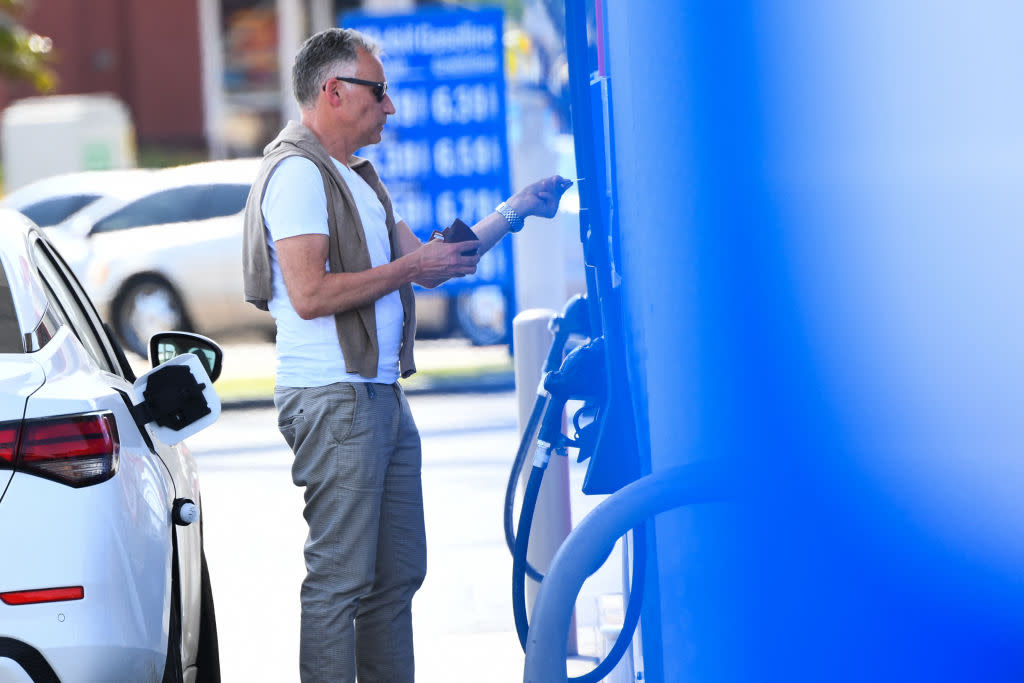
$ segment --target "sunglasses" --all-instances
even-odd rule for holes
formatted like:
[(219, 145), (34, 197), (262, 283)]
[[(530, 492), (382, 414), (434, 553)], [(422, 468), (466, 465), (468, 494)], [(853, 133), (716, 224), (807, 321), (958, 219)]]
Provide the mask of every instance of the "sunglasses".
[[(364, 85), (371, 87), (377, 101), (382, 102), (388, 90), (388, 82), (377, 82), (356, 78), (335, 76), (333, 79), (350, 83)], [(326, 91), (326, 82), (323, 86), (323, 90)]]

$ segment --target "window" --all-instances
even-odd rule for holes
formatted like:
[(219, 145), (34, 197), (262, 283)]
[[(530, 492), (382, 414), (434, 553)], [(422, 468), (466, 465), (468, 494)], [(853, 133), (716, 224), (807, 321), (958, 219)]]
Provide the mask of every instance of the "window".
[(16, 309), (6, 272), (0, 262), (0, 353), (21, 353), (25, 350)]
[(246, 184), (214, 184), (208, 186), (203, 201), (202, 209), (194, 219), (198, 220), (229, 216), (238, 213), (244, 209), (251, 185)]
[(235, 214), (243, 209), (250, 186), (245, 184), (214, 184), (187, 186), (161, 191), (135, 201), (96, 223), (91, 232), (95, 233), (121, 230), (138, 227), (207, 219)]
[(103, 330), (97, 313), (64, 262), (39, 239), (33, 244), (34, 260), (41, 275), (48, 295), (52, 297), (51, 304), (61, 312), (75, 334), (100, 368), (109, 373), (119, 374), (112, 350)]
[(20, 212), (41, 227), (48, 227), (58, 224), (77, 211), (99, 198), (100, 194), (80, 194), (70, 196), (47, 199), (29, 205), (21, 209)]

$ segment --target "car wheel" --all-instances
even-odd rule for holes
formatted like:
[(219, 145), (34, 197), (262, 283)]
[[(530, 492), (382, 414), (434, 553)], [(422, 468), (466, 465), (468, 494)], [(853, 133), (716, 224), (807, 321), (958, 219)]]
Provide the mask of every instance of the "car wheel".
[(464, 335), (475, 345), (491, 345), (505, 342), (507, 338), (506, 311), (507, 303), (501, 288), (495, 285), (485, 285), (459, 292), (455, 299), (455, 318)]
[(164, 330), (188, 330), (189, 326), (183, 303), (177, 293), (170, 284), (160, 278), (149, 276), (130, 281), (116, 298), (113, 307), (113, 316), (115, 329), (127, 348), (144, 357), (148, 356), (148, 342), (153, 333)]
[(221, 679), (219, 661), (219, 646), (213, 597), (207, 562), (204, 550), (201, 554), (201, 615), (197, 662), (198, 673), (196, 683), (219, 683)]

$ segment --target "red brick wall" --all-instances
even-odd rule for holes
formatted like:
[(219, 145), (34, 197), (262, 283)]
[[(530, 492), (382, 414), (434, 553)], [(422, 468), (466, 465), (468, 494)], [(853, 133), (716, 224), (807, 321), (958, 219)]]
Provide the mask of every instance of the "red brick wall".
[[(196, 146), (204, 143), (197, 0), (34, 0), (22, 21), (29, 29), (52, 38), (59, 83), (56, 94), (110, 92), (120, 97), (130, 109), (139, 142)], [(0, 108), (19, 98), (37, 94), (29, 86), (0, 82)]]

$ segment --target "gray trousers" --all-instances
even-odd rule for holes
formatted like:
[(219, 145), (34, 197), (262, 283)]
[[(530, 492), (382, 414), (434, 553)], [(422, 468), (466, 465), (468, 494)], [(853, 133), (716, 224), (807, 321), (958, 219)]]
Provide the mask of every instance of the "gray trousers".
[(303, 683), (346, 683), (358, 680), (362, 683), (412, 683), (414, 676), (411, 601), (426, 573), (426, 546), (422, 503), (420, 438), (405, 397), (399, 385), (338, 383), (316, 388), (276, 388), (274, 397), (280, 430), (295, 456), (292, 471), (293, 482), (304, 489), (304, 515), (310, 530), (305, 546), (306, 577), (301, 588), (300, 670)]

